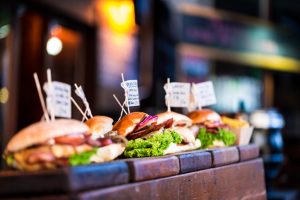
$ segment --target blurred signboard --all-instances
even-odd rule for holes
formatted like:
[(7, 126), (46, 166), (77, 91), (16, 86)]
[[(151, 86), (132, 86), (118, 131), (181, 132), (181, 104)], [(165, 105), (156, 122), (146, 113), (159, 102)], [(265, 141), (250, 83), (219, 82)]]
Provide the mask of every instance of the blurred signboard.
[(300, 69), (300, 54), (298, 54), (300, 41), (298, 37), (290, 32), (277, 28), (268, 22), (257, 19), (204, 7), (187, 4), (182, 4), (177, 7), (179, 13), (178, 24), (178, 37), (179, 43), (177, 48), (181, 55), (189, 56), (199, 54), (205, 58), (211, 58), (237, 62), (248, 65), (277, 70), (298, 72)]

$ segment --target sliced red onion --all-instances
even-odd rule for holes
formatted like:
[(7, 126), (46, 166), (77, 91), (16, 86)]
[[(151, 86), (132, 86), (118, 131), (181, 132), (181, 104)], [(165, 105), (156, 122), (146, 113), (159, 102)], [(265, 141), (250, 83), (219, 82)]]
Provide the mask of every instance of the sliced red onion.
[(140, 130), (148, 125), (149, 125), (157, 121), (158, 117), (159, 116), (152, 116), (150, 115), (148, 116), (139, 123), (137, 125), (135, 129), (135, 131), (136, 131)]

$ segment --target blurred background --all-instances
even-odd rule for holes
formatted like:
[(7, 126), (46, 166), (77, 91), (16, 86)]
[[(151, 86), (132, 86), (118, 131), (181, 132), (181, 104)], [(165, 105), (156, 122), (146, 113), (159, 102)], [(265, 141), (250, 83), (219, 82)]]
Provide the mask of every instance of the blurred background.
[[(33, 73), (37, 72), (42, 83), (46, 80), (46, 69), (51, 67), (53, 79), (71, 84), (76, 83), (82, 85), (89, 101), (94, 114), (108, 115), (116, 119), (120, 113), (119, 107), (111, 95), (116, 94), (122, 101), (121, 73), (124, 73), (125, 79), (138, 79), (141, 105), (137, 109), (153, 114), (165, 109), (163, 87), (168, 77), (173, 81), (196, 82), (212, 80), (217, 98), (217, 104), (211, 107), (220, 113), (246, 118), (256, 127), (252, 141), (260, 146), (265, 165), (266, 181), (269, 199), (297, 199), (300, 186), (300, 135), (298, 130), (300, 117), (300, 40), (300, 3), (292, 0), (175, 0), (63, 0), (59, 1), (45, 0), (1, 0), (0, 5), (0, 144), (1, 153), (8, 141), (16, 131), (42, 118), (42, 111), (33, 79)], [(80, 114), (73, 108), (73, 117), (80, 119)]]

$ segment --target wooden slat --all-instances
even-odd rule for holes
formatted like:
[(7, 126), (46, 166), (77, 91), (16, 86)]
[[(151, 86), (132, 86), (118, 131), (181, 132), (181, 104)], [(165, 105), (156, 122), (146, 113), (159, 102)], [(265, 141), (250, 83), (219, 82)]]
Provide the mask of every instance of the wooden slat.
[(131, 159), (127, 160), (128, 165), (130, 173), (130, 181), (133, 182), (147, 180), (164, 177), (170, 176), (174, 175), (179, 174), (180, 168), (179, 161), (177, 157), (175, 156), (168, 156), (166, 157), (149, 158)]
[(139, 199), (148, 200), (165, 200), (170, 199), (174, 200), (191, 199), (209, 199), (213, 200), (226, 199), (266, 199), (266, 192), (265, 188), (263, 164), (262, 159), (255, 159), (253, 160), (229, 165), (185, 174), (148, 181), (128, 184), (121, 186), (110, 187), (110, 188), (91, 191), (78, 194), (78, 199), (108, 199), (106, 200), (114, 199), (123, 200), (121, 199), (141, 200)]
[(212, 162), (213, 167), (223, 166), (226, 165), (240, 161), (239, 160), (239, 153), (237, 147), (225, 147), (227, 148), (223, 148), (215, 149), (211, 150), (213, 162)]
[(239, 153), (240, 157), (240, 161), (244, 161), (254, 159), (258, 157), (259, 155), (259, 148), (258, 146), (254, 144), (252, 144), (248, 145), (238, 146)]
[(178, 158), (180, 162), (180, 173), (184, 173), (197, 171), (210, 168), (212, 165), (212, 158), (211, 153), (204, 151), (192, 151), (194, 152), (190, 152), (182, 154), (177, 155)]

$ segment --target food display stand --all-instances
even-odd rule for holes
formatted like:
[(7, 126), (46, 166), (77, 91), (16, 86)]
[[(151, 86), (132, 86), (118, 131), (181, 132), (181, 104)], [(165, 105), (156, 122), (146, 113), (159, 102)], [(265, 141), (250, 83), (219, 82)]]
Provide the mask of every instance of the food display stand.
[(187, 199), (266, 199), (263, 162), (259, 155), (259, 149), (255, 144), (239, 146), (208, 150), (199, 150), (169, 155), (160, 157), (129, 159), (120, 159), (107, 163), (65, 168), (36, 172), (4, 171), (0, 172), (0, 199), (53, 199), (57, 200), (62, 199), (134, 199), (138, 200), (143, 199), (175, 199), (180, 200)]

